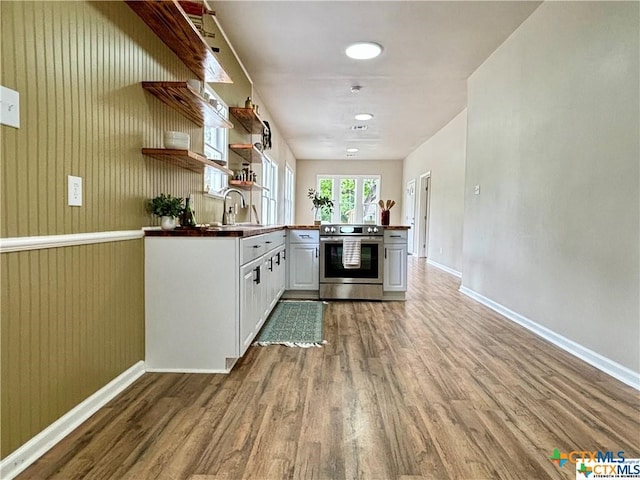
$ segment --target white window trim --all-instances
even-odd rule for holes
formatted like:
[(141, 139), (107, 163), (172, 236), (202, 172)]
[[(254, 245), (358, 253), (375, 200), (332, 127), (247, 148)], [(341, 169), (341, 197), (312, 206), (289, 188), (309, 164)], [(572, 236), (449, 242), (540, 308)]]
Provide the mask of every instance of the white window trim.
[[(323, 179), (332, 179), (334, 187), (332, 191), (333, 195), (334, 208), (332, 214), (332, 223), (342, 223), (340, 217), (340, 205), (339, 200), (340, 196), (339, 189), (335, 187), (339, 184), (339, 180), (344, 179), (356, 179), (355, 202), (355, 215), (356, 219), (361, 218), (360, 222), (364, 222), (363, 215), (363, 206), (361, 200), (362, 197), (363, 179), (376, 179), (377, 181), (379, 191), (378, 196), (380, 195), (381, 185), (381, 175), (369, 175), (363, 174), (356, 175), (344, 174), (338, 175), (316, 174), (316, 187), (317, 191), (320, 191), (320, 181)], [(376, 217), (380, 213), (376, 204)]]
[[(226, 177), (226, 185), (219, 190), (215, 191), (208, 191), (204, 189), (205, 185), (204, 182), (206, 174), (208, 168), (212, 168), (214, 167), (205, 166), (203, 173), (203, 186), (204, 196), (217, 199), (221, 199), (224, 197), (220, 194), (224, 189), (228, 188), (228, 176), (220, 171), (215, 172), (222, 177)], [(216, 91), (207, 84), (205, 84), (205, 88), (208, 94), (215, 98), (224, 108), (225, 117), (228, 121), (230, 112), (228, 106), (217, 93)], [(220, 145), (221, 149), (222, 159), (228, 163), (229, 152), (228, 151), (228, 139), (229, 133), (227, 129), (223, 145)], [(203, 140), (203, 150), (206, 151), (204, 143), (205, 131), (205, 126), (202, 130)]]

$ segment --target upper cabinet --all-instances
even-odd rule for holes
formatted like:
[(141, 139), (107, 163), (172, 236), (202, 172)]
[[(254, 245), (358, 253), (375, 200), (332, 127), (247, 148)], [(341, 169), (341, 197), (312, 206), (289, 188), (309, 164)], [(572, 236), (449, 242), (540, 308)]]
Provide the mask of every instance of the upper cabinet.
[(176, 0), (163, 1), (145, 0), (126, 0), (127, 4), (182, 61), (194, 74), (199, 79), (206, 82), (227, 83), (233, 82), (218, 60), (211, 48), (200, 34)]
[(251, 134), (262, 134), (263, 130), (265, 126), (263, 122), (252, 108), (230, 107), (230, 114)]

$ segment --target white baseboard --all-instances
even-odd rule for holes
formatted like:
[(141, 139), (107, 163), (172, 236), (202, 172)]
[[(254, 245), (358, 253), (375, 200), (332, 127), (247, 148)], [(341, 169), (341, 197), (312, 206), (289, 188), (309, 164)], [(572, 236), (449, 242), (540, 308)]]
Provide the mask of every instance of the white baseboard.
[(0, 479), (11, 480), (33, 463), (112, 399), (124, 390), (145, 373), (145, 365), (143, 361), (139, 361), (106, 385), (86, 399), (9, 455), (0, 461)]
[(196, 374), (229, 374), (231, 370), (223, 369), (201, 369), (179, 368), (147, 368), (145, 372), (152, 373), (173, 373)]
[(472, 290), (464, 286), (460, 286), (459, 291), (464, 294), (488, 307), (512, 321), (520, 325), (571, 354), (609, 375), (626, 384), (640, 391), (640, 372), (636, 372), (573, 341), (531, 320)]
[(458, 271), (446, 266), (436, 262), (428, 258), (427, 260), (427, 264), (431, 265), (452, 275), (457, 277), (458, 278), (462, 278), (462, 273)]

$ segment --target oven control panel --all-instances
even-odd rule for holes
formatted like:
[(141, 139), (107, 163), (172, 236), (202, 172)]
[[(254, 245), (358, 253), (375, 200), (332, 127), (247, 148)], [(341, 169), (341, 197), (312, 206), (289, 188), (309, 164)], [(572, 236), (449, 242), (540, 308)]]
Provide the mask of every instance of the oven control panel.
[(383, 235), (383, 228), (375, 225), (353, 225), (338, 224), (334, 225), (326, 225), (321, 227), (320, 230), (321, 235), (338, 235), (353, 236), (376, 235)]

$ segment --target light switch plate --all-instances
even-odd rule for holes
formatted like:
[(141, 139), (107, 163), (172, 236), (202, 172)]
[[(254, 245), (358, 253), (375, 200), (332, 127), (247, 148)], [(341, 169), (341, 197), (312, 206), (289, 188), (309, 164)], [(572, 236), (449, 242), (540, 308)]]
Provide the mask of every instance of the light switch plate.
[(475, 185), (474, 191), (475, 195), (479, 195), (480, 193), (480, 185), (478, 184), (479, 185)]
[(0, 123), (6, 125), (17, 128), (20, 128), (20, 115), (19, 96), (19, 92), (0, 85)]
[(68, 176), (68, 206), (82, 206), (82, 178), (75, 176)]

